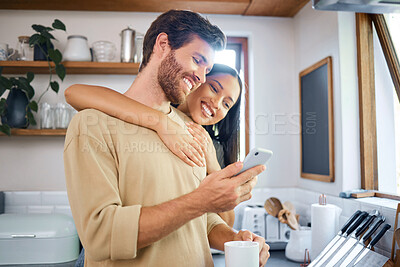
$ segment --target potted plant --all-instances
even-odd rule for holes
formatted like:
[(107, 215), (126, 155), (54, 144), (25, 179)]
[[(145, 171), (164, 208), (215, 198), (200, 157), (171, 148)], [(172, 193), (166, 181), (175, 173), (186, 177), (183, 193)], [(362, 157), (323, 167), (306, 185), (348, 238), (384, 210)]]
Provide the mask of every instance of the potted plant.
[(0, 127), (0, 131), (8, 135), (11, 135), (11, 127), (16, 128), (26, 128), (29, 124), (36, 125), (36, 122), (32, 113), (32, 111), (37, 112), (38, 106), (36, 102), (32, 99), (35, 93), (33, 88), (30, 84), (34, 78), (34, 74), (31, 72), (27, 72), (27, 77), (7, 78), (3, 76), (0, 76), (0, 95), (3, 95), (7, 90), (9, 93), (7, 99), (3, 98), (0, 99), (0, 113), (2, 124)]
[[(41, 95), (38, 100), (38, 104), (39, 103), (44, 94), (51, 88), (54, 92), (58, 93), (59, 89), (59, 85), (57, 81), (53, 80), (52, 73), (55, 69), (56, 75), (63, 81), (64, 77), (65, 79), (66, 72), (65, 68), (61, 62), (62, 60), (62, 53), (58, 49), (54, 49), (54, 45), (52, 44), (52, 40), (56, 40), (54, 36), (49, 32), (56, 30), (56, 29), (66, 31), (65, 25), (59, 20), (55, 19), (51, 27), (46, 27), (42, 25), (33, 24), (32, 28), (37, 32), (31, 36), (29, 40), (29, 44), (35, 48), (34, 53), (37, 58), (48, 62), (49, 70), (49, 84), (46, 89)], [(55, 63), (53, 68), (51, 62)]]
[(44, 60), (48, 62), (49, 70), (49, 83), (46, 89), (40, 96), (37, 102), (32, 99), (36, 92), (30, 84), (34, 78), (33, 72), (28, 72), (26, 77), (16, 77), (6, 78), (0, 74), (0, 97), (9, 90), (9, 97), (0, 99), (0, 114), (1, 120), (0, 131), (10, 136), (11, 132), (11, 128), (26, 128), (29, 124), (36, 125), (36, 122), (32, 113), (38, 111), (38, 104), (45, 93), (51, 88), (54, 92), (58, 93), (59, 89), (59, 83), (53, 79), (53, 70), (63, 82), (66, 74), (66, 70), (62, 63), (62, 54), (58, 49), (54, 49), (52, 40), (56, 40), (50, 32), (56, 29), (66, 31), (65, 25), (59, 20), (55, 19), (51, 27), (34, 24), (32, 27), (36, 33), (30, 36), (29, 44), (34, 47), (36, 51), (40, 51)]

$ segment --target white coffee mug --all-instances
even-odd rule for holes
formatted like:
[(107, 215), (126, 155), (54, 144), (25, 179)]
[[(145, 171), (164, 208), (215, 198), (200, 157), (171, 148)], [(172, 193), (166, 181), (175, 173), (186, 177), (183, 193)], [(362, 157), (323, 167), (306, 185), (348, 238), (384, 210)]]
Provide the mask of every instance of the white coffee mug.
[(231, 241), (224, 244), (225, 252), (225, 267), (242, 267), (244, 266), (249, 267), (259, 267), (259, 245), (257, 242), (247, 241)]

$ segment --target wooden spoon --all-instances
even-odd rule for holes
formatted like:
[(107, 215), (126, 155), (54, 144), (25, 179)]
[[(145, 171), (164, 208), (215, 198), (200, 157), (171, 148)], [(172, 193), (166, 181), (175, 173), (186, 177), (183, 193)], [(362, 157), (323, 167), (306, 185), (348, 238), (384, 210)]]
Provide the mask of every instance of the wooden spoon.
[(272, 197), (265, 201), (264, 207), (265, 209), (271, 216), (278, 217), (278, 214), (283, 208), (282, 204), (279, 199)]
[(283, 212), (281, 211), (278, 215), (278, 219), (283, 223), (287, 223), (290, 228), (294, 230), (299, 230), (298, 218), (296, 216), (296, 211), (294, 206), (291, 202), (287, 201), (282, 204), (283, 208)]

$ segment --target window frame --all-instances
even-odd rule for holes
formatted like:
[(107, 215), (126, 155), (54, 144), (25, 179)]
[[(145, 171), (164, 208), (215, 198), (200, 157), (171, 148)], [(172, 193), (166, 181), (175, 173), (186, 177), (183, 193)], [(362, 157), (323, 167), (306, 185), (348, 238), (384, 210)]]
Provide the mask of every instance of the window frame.
[(398, 58), (383, 14), (374, 14), (356, 13), (356, 28), (357, 50), (358, 81), (359, 93), (360, 133), (360, 154), (361, 176), (361, 188), (376, 191), (375, 196), (400, 200), (400, 196), (395, 194), (386, 194), (378, 191), (378, 174), (377, 151), (376, 118), (375, 93), (375, 80), (373, 42), (373, 25), (374, 25), (388, 66), (398, 99), (400, 100), (400, 67)]
[[(238, 67), (243, 68), (244, 74), (243, 88), (244, 92), (244, 99), (241, 100), (245, 102), (245, 108), (244, 112), (245, 122), (245, 154), (247, 155), (249, 152), (249, 80), (248, 57), (248, 37), (227, 37), (227, 48), (235, 50), (236, 52), (240, 51), (240, 53), (236, 53), (237, 57), (240, 57), (242, 64), (243, 65)], [(236, 60), (236, 61), (238, 65), (238, 60)]]

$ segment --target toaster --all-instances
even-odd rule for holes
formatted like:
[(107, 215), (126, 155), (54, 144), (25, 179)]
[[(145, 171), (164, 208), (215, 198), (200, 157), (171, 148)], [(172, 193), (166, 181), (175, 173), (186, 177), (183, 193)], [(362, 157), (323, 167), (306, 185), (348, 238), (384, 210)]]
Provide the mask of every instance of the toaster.
[(263, 206), (259, 205), (248, 205), (244, 208), (243, 215), (242, 224), (242, 228), (250, 231), (260, 236), (264, 237), (269, 246), (271, 250), (280, 250), (285, 248), (290, 236), (290, 229), (287, 224), (281, 223), (277, 218), (272, 216), (267, 213)]

